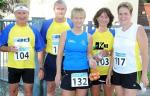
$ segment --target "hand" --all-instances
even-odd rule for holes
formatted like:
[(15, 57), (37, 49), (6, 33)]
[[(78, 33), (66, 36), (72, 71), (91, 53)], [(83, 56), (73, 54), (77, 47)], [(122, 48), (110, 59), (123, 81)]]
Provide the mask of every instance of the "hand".
[(60, 74), (56, 74), (55, 81), (56, 86), (59, 87), (60, 85), (61, 79), (61, 75)]
[(106, 50), (101, 50), (98, 54), (94, 55), (94, 58), (97, 62), (101, 60), (102, 58), (110, 55), (110, 52)]
[(101, 56), (104, 57), (109, 56), (110, 55), (109, 51), (105, 50), (102, 50), (100, 53)]
[(109, 86), (111, 86), (111, 75), (107, 75), (106, 81), (106, 85)]
[(95, 60), (92, 58), (89, 59), (89, 64), (90, 68), (96, 69), (97, 64), (96, 60)]
[(99, 55), (98, 57), (99, 54), (96, 55), (94, 55), (93, 59), (94, 57), (94, 61), (95, 59), (98, 63), (102, 58), (101, 59)]
[(142, 74), (141, 81), (144, 85), (146, 88), (148, 86), (149, 82), (148, 78), (146, 74)]
[(44, 77), (44, 70), (43, 69), (39, 69), (38, 76), (41, 81)]
[(8, 52), (17, 52), (18, 51), (17, 47), (13, 46), (8, 46)]

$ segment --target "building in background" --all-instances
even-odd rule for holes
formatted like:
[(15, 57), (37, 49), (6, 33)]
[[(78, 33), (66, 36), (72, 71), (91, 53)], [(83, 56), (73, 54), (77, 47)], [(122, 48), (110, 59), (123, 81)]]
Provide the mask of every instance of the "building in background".
[(149, 26), (150, 24), (150, 3), (141, 3), (143, 2), (139, 3), (139, 9), (138, 14), (139, 12), (138, 17), (138, 23), (144, 26)]

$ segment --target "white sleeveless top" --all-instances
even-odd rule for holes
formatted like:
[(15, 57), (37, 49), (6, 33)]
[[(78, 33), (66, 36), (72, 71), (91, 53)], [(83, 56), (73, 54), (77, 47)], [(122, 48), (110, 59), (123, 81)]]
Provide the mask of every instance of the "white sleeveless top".
[(137, 32), (139, 25), (136, 24), (132, 24), (130, 28), (125, 31), (122, 31), (122, 27), (118, 28), (115, 29), (115, 33), (114, 46), (113, 45), (114, 49), (114, 63), (113, 70), (118, 73), (125, 74), (133, 73), (134, 72), (141, 71), (142, 67), (141, 62), (141, 58), (139, 50), (139, 46), (136, 38)]

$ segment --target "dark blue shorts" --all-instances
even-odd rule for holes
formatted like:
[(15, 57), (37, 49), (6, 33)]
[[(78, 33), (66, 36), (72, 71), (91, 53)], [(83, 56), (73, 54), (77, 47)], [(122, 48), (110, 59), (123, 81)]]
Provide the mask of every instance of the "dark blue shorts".
[[(49, 81), (54, 81), (55, 80), (56, 72), (56, 57), (58, 56), (54, 55), (51, 55), (53, 54), (48, 53), (45, 59), (44, 66), (44, 80)], [(63, 60), (62, 61), (63, 63)], [(63, 65), (63, 64), (62, 63), (62, 65)]]

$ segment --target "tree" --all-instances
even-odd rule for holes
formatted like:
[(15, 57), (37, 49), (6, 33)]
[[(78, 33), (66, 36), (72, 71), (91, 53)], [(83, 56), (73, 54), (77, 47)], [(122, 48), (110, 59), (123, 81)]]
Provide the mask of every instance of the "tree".
[(31, 0), (0, 0), (0, 18), (2, 18), (12, 13), (13, 11), (13, 9), (16, 3), (22, 3), (29, 4), (29, 1)]
[(145, 3), (150, 3), (150, 0), (144, 0)]

